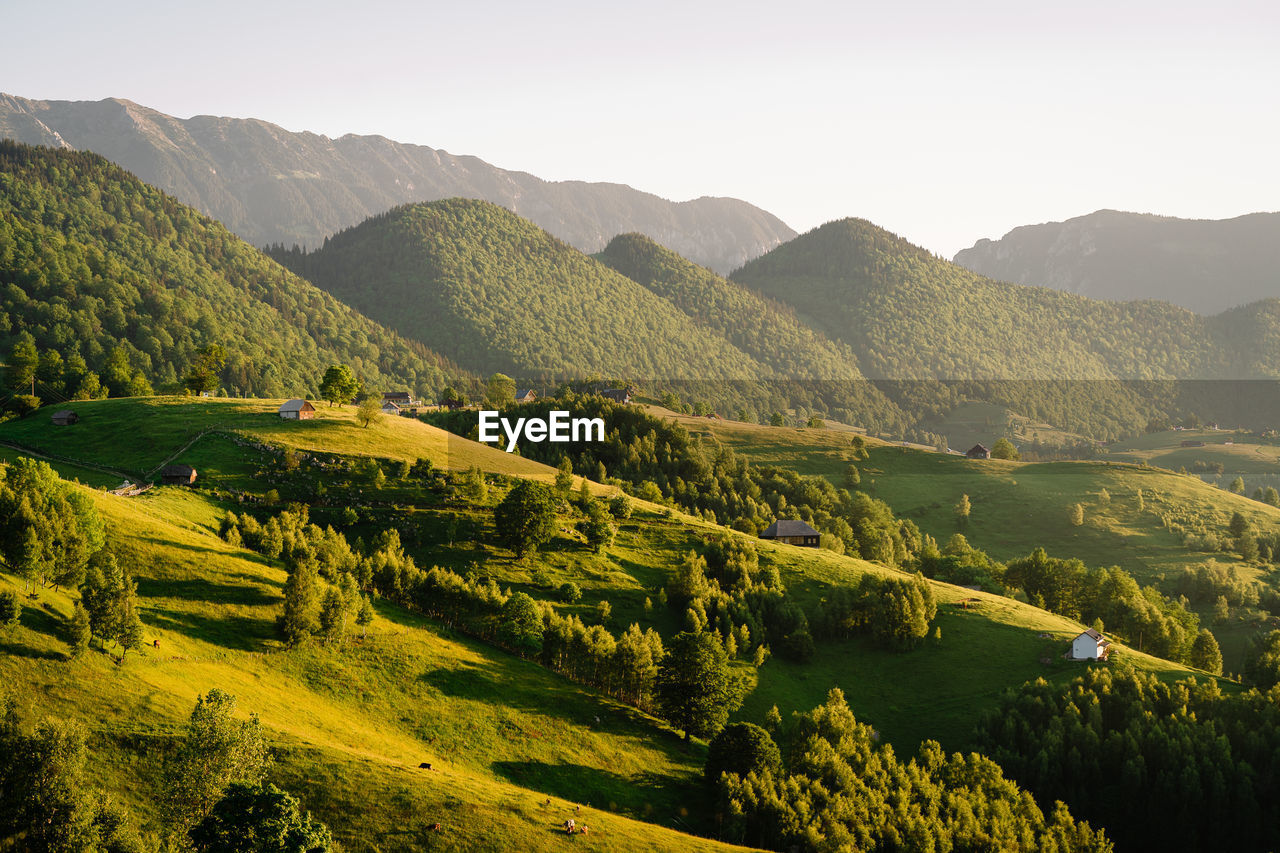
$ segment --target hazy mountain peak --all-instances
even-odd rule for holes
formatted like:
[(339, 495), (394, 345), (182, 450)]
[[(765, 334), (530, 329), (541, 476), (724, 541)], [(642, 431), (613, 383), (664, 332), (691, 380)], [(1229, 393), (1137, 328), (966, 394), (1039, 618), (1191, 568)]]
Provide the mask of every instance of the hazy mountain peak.
[(41, 101), (0, 94), (0, 136), (28, 143), (95, 151), (212, 216), (254, 244), (318, 245), (326, 236), (399, 204), (453, 197), (481, 198), (499, 204), (529, 219), (582, 251), (597, 252), (617, 233), (640, 231), (699, 263), (725, 272), (795, 236), (793, 231), (773, 215), (737, 199), (704, 197), (677, 203), (617, 183), (549, 182), (524, 172), (504, 170), (477, 158), (398, 142), (379, 136), (347, 134), (334, 139), (313, 133), (289, 131), (264, 120), (202, 116), (180, 119), (117, 97), (95, 102)]
[(1147, 213), (1101, 210), (1064, 221), (1017, 227), (998, 240), (981, 240), (956, 255), (955, 262), (983, 275), (1024, 284), (1044, 286), (1101, 299), (1128, 301), (1147, 299), (1166, 300), (1206, 315), (1280, 295), (1280, 213), (1255, 213), (1224, 220), (1193, 220)]

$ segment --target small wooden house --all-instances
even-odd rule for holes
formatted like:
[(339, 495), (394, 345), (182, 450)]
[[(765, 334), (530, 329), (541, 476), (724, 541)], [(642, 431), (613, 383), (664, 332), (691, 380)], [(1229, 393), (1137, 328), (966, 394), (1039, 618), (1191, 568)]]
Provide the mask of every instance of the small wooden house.
[(991, 459), (991, 450), (980, 443), (969, 449), (965, 454), (968, 459)]
[(612, 401), (624, 404), (629, 404), (632, 399), (631, 389), (627, 388), (619, 389), (606, 389), (600, 392), (603, 397)]
[(1073, 640), (1071, 657), (1076, 660), (1107, 660), (1111, 643), (1097, 631), (1091, 628), (1081, 633)]
[(74, 411), (68, 410), (62, 410), (53, 414), (52, 419), (52, 424), (62, 426), (73, 425), (78, 423), (79, 417)]
[(197, 477), (197, 471), (193, 467), (186, 465), (170, 464), (161, 469), (160, 474), (162, 483), (166, 485), (193, 485)]
[(520, 404), (529, 403), (534, 402), (537, 398), (537, 393), (532, 389), (518, 389), (516, 392), (514, 402)]
[(766, 539), (803, 547), (820, 547), (820, 533), (805, 522), (800, 520), (776, 520), (760, 535), (760, 539)]
[(278, 411), (279, 416), (283, 419), (294, 420), (310, 419), (314, 417), (315, 413), (315, 408), (310, 402), (304, 399), (291, 399), (282, 404)]

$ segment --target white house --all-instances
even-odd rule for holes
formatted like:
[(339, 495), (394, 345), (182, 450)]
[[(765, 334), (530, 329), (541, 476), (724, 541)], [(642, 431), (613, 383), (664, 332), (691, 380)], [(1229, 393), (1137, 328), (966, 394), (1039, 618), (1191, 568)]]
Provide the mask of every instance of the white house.
[(1072, 658), (1078, 660), (1106, 660), (1109, 652), (1110, 642), (1097, 631), (1091, 628), (1078, 635), (1072, 642)]
[(385, 399), (381, 407), (381, 413), (392, 416), (397, 416), (401, 414), (401, 407), (394, 402)]

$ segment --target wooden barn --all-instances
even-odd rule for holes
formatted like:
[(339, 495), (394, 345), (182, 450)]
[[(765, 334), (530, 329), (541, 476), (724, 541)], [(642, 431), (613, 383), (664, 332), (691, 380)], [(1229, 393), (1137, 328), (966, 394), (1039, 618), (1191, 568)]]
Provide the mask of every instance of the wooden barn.
[(991, 459), (991, 450), (979, 443), (966, 452), (965, 456), (970, 459)]
[(520, 404), (529, 403), (534, 402), (537, 398), (537, 393), (532, 389), (518, 389), (515, 394), (514, 402)]
[(73, 425), (79, 422), (79, 416), (74, 411), (68, 410), (62, 410), (52, 414), (52, 424), (62, 426)]
[(312, 419), (315, 415), (315, 408), (310, 402), (304, 399), (291, 399), (282, 404), (277, 412), (282, 419), (293, 420)]
[(193, 485), (197, 477), (197, 470), (188, 465), (170, 464), (161, 469), (160, 474), (162, 483), (166, 485)]
[(820, 533), (805, 522), (800, 520), (776, 520), (765, 531), (760, 534), (760, 539), (766, 539), (803, 547), (820, 547)]

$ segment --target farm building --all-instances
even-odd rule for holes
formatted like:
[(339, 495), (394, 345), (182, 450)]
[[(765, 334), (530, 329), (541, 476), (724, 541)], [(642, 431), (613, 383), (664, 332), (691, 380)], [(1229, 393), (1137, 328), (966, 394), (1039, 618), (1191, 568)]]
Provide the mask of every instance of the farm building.
[(302, 399), (291, 399), (282, 404), (278, 411), (279, 416), (283, 419), (290, 419), (294, 420), (309, 419), (313, 418), (315, 413), (315, 408), (309, 401)]
[(393, 392), (383, 392), (382, 399), (384, 403), (389, 402), (393, 403), (402, 408), (411, 406), (413, 402), (409, 391), (397, 391)]
[(983, 445), (979, 443), (966, 452), (965, 456), (970, 459), (991, 459), (991, 453), (989, 449)]
[(603, 397), (612, 401), (624, 404), (630, 404), (632, 397), (630, 388), (622, 388), (620, 389), (606, 389), (600, 392)]
[(776, 520), (765, 531), (760, 534), (760, 538), (803, 547), (819, 547), (820, 541), (820, 533), (803, 521), (797, 520)]
[(384, 414), (392, 416), (399, 416), (401, 413), (401, 406), (394, 402), (384, 399), (380, 411)]
[(532, 389), (518, 389), (516, 392), (514, 402), (522, 404), (534, 402), (537, 398), (537, 393)]
[(1071, 658), (1078, 660), (1106, 660), (1108, 655), (1111, 643), (1097, 631), (1091, 628), (1081, 633), (1073, 640)]
[(77, 423), (79, 419), (78, 415), (74, 411), (68, 410), (61, 410), (52, 415), (52, 424), (62, 426), (73, 425)]
[(171, 464), (161, 469), (160, 474), (163, 484), (168, 485), (191, 485), (196, 481), (197, 471), (193, 467), (186, 465)]

